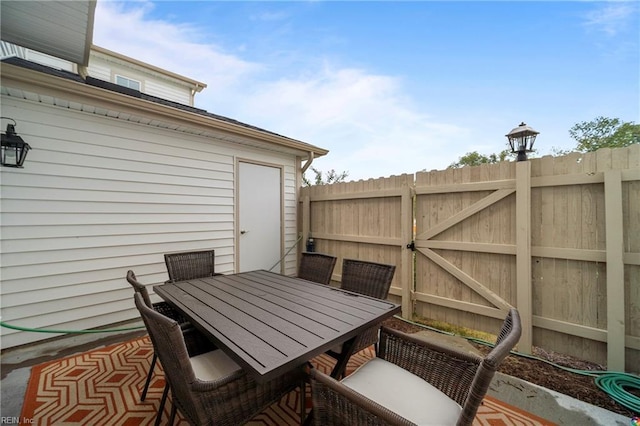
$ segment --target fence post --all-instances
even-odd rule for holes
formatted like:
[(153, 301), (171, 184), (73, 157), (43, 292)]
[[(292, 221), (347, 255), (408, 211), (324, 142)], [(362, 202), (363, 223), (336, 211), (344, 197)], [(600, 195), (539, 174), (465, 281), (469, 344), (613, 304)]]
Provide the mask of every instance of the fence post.
[(413, 319), (413, 302), (414, 280), (414, 252), (406, 247), (404, 244), (408, 244), (412, 242), (413, 238), (413, 221), (414, 217), (412, 188), (405, 183), (402, 188), (401, 199), (401, 240), (403, 244), (400, 248), (402, 252), (401, 259), (401, 275), (402, 279), (401, 286), (401, 295), (402, 317), (406, 319)]
[(625, 371), (625, 304), (624, 293), (624, 264), (623, 260), (624, 252), (622, 197), (622, 179), (620, 170), (609, 170), (604, 172), (606, 238), (607, 310), (607, 369), (614, 371)]
[(530, 354), (532, 350), (532, 291), (531, 240), (531, 163), (527, 161), (519, 161), (515, 163), (516, 169), (516, 208), (515, 212), (516, 218), (516, 282), (517, 294), (516, 301), (522, 324), (522, 333), (518, 348), (520, 352)]
[(302, 239), (300, 247), (303, 247), (302, 251), (305, 251), (306, 243), (309, 237), (310, 231), (310, 198), (307, 192), (302, 198)]

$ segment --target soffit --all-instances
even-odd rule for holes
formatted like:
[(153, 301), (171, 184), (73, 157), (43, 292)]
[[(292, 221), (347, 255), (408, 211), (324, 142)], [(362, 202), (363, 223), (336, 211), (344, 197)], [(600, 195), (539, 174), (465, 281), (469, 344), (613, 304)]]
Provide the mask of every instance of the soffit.
[(90, 48), (92, 43), (93, 29), (96, 0), (55, 1), (51, 0), (37, 1), (10, 1), (2, 0), (0, 4), (0, 33), (2, 40), (85, 66), (88, 64)]

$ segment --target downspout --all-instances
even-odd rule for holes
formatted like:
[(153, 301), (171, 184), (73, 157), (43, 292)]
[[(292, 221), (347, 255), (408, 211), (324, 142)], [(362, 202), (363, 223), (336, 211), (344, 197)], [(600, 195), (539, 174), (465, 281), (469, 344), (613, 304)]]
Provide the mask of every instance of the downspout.
[(88, 67), (83, 65), (77, 64), (77, 72), (85, 81), (88, 75)]
[(194, 86), (190, 91), (190, 106), (194, 106), (195, 104), (195, 94), (199, 93), (200, 92), (205, 88), (206, 88), (206, 85), (202, 86), (198, 85), (200, 84), (195, 84), (195, 88)]
[(301, 170), (301, 174), (304, 174), (308, 168), (309, 168), (312, 163), (314, 159), (314, 152), (312, 151), (310, 151), (308, 155), (308, 159), (306, 163), (302, 166)]
[[(310, 239), (310, 219), (309, 198), (307, 195), (303, 201), (302, 226), (302, 231), (299, 238), (306, 242)], [(302, 178), (307, 169), (310, 167), (314, 159), (314, 152), (309, 150), (307, 162), (301, 167), (300, 177)], [(306, 250), (303, 246), (302, 251)]]
[(190, 93), (190, 106), (192, 106), (192, 108), (195, 104), (195, 94), (199, 92), (198, 89), (199, 86), (196, 84), (194, 88), (191, 88)]

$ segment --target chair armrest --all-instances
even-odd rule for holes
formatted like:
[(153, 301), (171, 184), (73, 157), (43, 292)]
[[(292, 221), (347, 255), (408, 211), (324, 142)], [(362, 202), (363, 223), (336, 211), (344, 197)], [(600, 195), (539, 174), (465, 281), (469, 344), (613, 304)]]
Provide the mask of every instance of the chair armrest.
[(371, 426), (396, 425), (407, 426), (415, 424), (382, 406), (316, 369), (311, 369), (310, 376), (313, 405), (313, 417), (316, 425), (352, 425), (365, 424)]
[(482, 362), (483, 358), (475, 353), (467, 352), (451, 347), (429, 341), (427, 339), (408, 334), (383, 326), (381, 330), (378, 357), (392, 363), (404, 369), (430, 383), (462, 406), (465, 402), (479, 366)]

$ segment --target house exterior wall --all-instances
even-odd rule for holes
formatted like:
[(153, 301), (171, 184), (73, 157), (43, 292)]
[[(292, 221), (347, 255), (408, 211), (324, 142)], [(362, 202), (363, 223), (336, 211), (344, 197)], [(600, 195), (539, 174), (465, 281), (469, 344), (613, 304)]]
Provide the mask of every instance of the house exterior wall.
[(118, 75), (141, 82), (140, 91), (148, 94), (154, 96), (180, 103), (186, 105), (193, 105), (193, 96), (190, 86), (180, 83), (178, 80), (152, 72), (143, 68), (124, 63), (120, 63), (100, 53), (92, 52), (87, 70), (89, 75), (96, 78), (115, 83), (117, 74)]
[(151, 79), (147, 79), (143, 81), (145, 93), (165, 99), (171, 100), (186, 105), (193, 105), (193, 97), (188, 88), (174, 86), (161, 81)]
[[(116, 84), (116, 76), (119, 75), (140, 82), (140, 91), (147, 94), (186, 105), (193, 106), (195, 93), (207, 85), (187, 78), (99, 47), (92, 46), (87, 72), (89, 76)], [(54, 68), (72, 72), (77, 72), (77, 65), (65, 60), (3, 41), (0, 41), (0, 57), (15, 56)]]
[[(285, 253), (297, 240), (297, 158), (292, 154), (235, 144), (233, 134), (217, 139), (158, 128), (74, 109), (74, 103), (56, 106), (41, 101), (47, 97), (27, 100), (12, 96), (3, 88), (2, 103), (3, 115), (17, 120), (16, 132), (32, 146), (23, 169), (1, 168), (0, 213), (1, 224), (0, 269), (2, 281), (2, 321), (19, 327), (76, 330), (103, 326), (139, 317), (132, 303), (132, 289), (124, 278), (128, 269), (133, 269), (143, 284), (156, 285), (167, 279), (163, 256), (167, 252), (212, 248), (216, 250), (216, 270), (223, 273), (235, 272), (235, 158), (283, 165), (284, 180)], [(2, 329), (2, 347), (7, 348), (48, 338), (57, 335)], [(291, 250), (285, 261), (285, 274), (296, 273), (296, 250)]]
[(111, 68), (105, 63), (96, 63), (96, 61), (91, 61), (87, 70), (89, 75), (95, 78), (110, 82), (114, 82), (112, 77)]
[(33, 50), (10, 43), (4, 41), (0, 41), (0, 53), (2, 58), (7, 57), (15, 56), (54, 68), (72, 72), (76, 71), (76, 64), (66, 60), (62, 59)]

